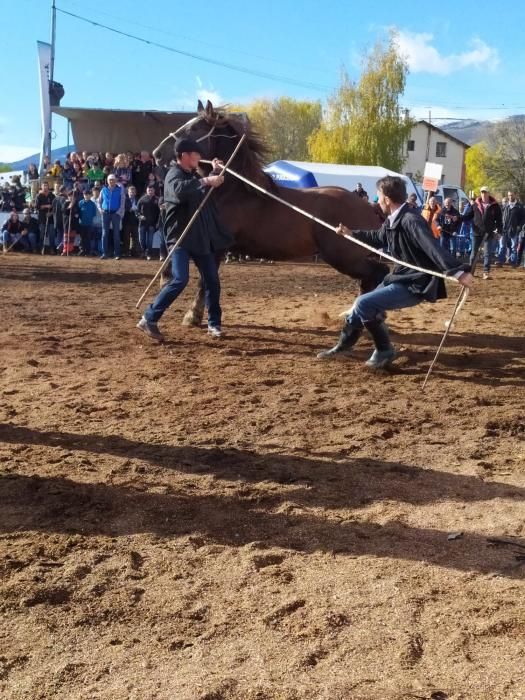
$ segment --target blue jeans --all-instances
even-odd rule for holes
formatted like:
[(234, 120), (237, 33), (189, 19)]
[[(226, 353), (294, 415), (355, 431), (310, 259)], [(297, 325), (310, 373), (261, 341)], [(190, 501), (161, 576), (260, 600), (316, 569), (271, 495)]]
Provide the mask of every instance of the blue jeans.
[(357, 328), (362, 327), (365, 322), (383, 319), (386, 311), (411, 307), (416, 305), (424, 301), (423, 297), (416, 295), (409, 291), (408, 287), (404, 284), (397, 282), (385, 286), (381, 284), (373, 291), (360, 295), (356, 300), (346, 319), (347, 323)]
[(518, 241), (518, 236), (517, 232), (514, 237), (509, 233), (504, 233), (501, 237), (499, 243), (497, 255), (498, 262), (501, 264), (508, 262), (514, 265), (516, 264)]
[(208, 312), (208, 326), (220, 327), (221, 323), (220, 290), (220, 283), (215, 255), (211, 253), (206, 255), (194, 255), (179, 247), (175, 249), (172, 258), (172, 279), (162, 290), (150, 306), (146, 309), (144, 316), (148, 322), (158, 322), (164, 313), (181, 293), (187, 285), (189, 280), (189, 263), (192, 258), (199, 271), (205, 288), (205, 301)]
[(442, 231), (440, 238), (440, 243), (441, 247), (448, 251), (456, 258), (457, 245), (457, 241), (456, 236)]
[(113, 236), (113, 250), (116, 257), (120, 256), (120, 220), (121, 218), (117, 212), (113, 213), (105, 211), (102, 214), (102, 243), (103, 253), (106, 257), (109, 256), (109, 245), (110, 227), (112, 228)]
[(142, 252), (149, 256), (151, 254), (154, 234), (156, 229), (155, 230), (155, 226), (142, 223), (139, 226), (139, 241)]
[[(486, 273), (490, 272), (491, 258), (494, 248), (495, 241), (492, 238), (485, 241), (483, 248), (483, 272)], [(472, 245), (470, 259), (470, 264), (472, 265), (483, 240), (483, 235), (472, 234)]]

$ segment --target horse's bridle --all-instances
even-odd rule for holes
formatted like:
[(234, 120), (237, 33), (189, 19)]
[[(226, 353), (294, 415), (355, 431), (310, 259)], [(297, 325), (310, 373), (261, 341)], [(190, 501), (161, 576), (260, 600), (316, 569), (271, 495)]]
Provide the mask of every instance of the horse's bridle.
[[(206, 134), (199, 138), (194, 140), (198, 143), (206, 139), (210, 140), (212, 138), (228, 138), (232, 139), (241, 137), (237, 134), (230, 135), (224, 134), (220, 134), (212, 135), (218, 125), (215, 122)], [(191, 120), (180, 127), (174, 132), (169, 133), (167, 138), (171, 137), (175, 140), (178, 133), (184, 128), (186, 128), (193, 124), (196, 121), (200, 119), (200, 117), (196, 117)]]
[[(240, 138), (239, 134), (228, 135), (226, 134), (213, 134), (218, 124), (214, 123), (206, 134), (196, 140), (198, 143), (206, 139), (210, 142), (212, 138), (230, 138), (228, 139)], [(171, 138), (176, 139), (178, 134), (181, 130), (189, 127), (202, 118), (198, 116), (193, 118), (184, 124), (175, 131), (169, 133), (165, 139), (157, 146), (156, 151), (161, 148), (166, 141)]]

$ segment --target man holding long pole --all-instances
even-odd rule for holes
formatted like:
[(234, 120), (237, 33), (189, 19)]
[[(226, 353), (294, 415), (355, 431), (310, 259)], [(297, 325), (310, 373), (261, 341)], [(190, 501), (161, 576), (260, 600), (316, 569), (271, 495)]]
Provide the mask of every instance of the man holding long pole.
[(347, 316), (337, 344), (332, 348), (319, 354), (320, 359), (347, 356), (366, 328), (374, 342), (375, 350), (366, 364), (370, 369), (381, 369), (386, 367), (395, 359), (396, 353), (390, 341), (387, 327), (384, 322), (386, 311), (411, 307), (425, 301), (433, 302), (446, 297), (446, 288), (442, 278), (404, 266), (403, 262), (429, 270), (446, 273), (446, 276), (455, 277), (462, 286), (469, 288), (474, 284), (469, 265), (459, 265), (454, 257), (447, 251), (440, 247), (423, 218), (406, 204), (406, 188), (402, 177), (387, 176), (378, 181), (379, 204), (387, 218), (380, 231), (352, 232), (341, 224), (338, 230), (339, 235), (349, 236), (367, 243), (379, 249), (387, 248), (390, 254), (401, 261), (376, 289), (359, 296)]
[(163, 314), (183, 291), (189, 280), (189, 267), (190, 259), (194, 261), (201, 275), (205, 289), (205, 299), (208, 312), (208, 331), (213, 337), (220, 338), (221, 331), (220, 283), (215, 254), (231, 246), (233, 239), (229, 232), (222, 226), (212, 202), (206, 201), (195, 220), (178, 246), (178, 240), (210, 189), (223, 185), (224, 177), (216, 173), (220, 172), (221, 161), (214, 159), (212, 174), (203, 178), (198, 175), (197, 170), (202, 154), (199, 144), (192, 139), (182, 138), (175, 143), (175, 151), (177, 162), (167, 173), (164, 186), (165, 221), (164, 230), (168, 247), (176, 246), (171, 255), (172, 277), (146, 311), (136, 327), (155, 340), (161, 342), (165, 339), (157, 325)]

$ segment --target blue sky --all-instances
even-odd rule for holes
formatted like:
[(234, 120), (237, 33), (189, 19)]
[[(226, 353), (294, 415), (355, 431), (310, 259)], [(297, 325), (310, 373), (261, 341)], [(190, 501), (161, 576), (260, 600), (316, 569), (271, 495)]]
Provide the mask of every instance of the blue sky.
[[(400, 32), (400, 47), (408, 57), (411, 69), (403, 102), (416, 117), (426, 117), (431, 109), (433, 117), (496, 119), (525, 111), (525, 75), (521, 69), (525, 62), (525, 7), (515, 2), (511, 8), (487, 8), (477, 0), (443, 0), (430, 6), (381, 0), (366, 3), (361, 0), (266, 0), (262, 2), (233, 0), (182, 2), (175, 0), (127, 0), (123, 3), (87, 2), (83, 0), (56, 0), (59, 8), (182, 51), (290, 80), (296, 84), (249, 75), (146, 45), (58, 13), (55, 77), (66, 88), (62, 106), (173, 110), (194, 110), (198, 96), (219, 103), (242, 103), (257, 97), (274, 98), (285, 94), (296, 98), (325, 100), (338, 84), (341, 66), (345, 66), (352, 78), (358, 78), (363, 54), (394, 25)], [(36, 48), (37, 40), (49, 41), (51, 0), (4, 0), (3, 14), (4, 98), (0, 104), (0, 161), (10, 162), (40, 149), (39, 93)], [(64, 119), (54, 118), (55, 148), (66, 144), (66, 125)]]

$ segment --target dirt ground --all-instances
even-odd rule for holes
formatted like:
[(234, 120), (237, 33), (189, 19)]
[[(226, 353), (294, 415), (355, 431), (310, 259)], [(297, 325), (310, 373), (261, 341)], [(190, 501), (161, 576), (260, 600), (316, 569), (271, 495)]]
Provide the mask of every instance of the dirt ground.
[[(133, 306), (158, 265), (148, 262), (69, 260), (12, 254), (0, 259), (2, 309), (0, 391), (0, 697), (6, 700), (404, 700), (525, 700), (525, 336), (525, 271), (496, 270), (492, 281), (478, 282), (423, 394), (420, 386), (458, 292), (454, 286), (450, 300), (390, 315), (399, 356), (394, 372), (371, 374), (362, 366), (370, 351), (370, 340), (361, 340), (353, 361), (321, 363), (314, 353), (333, 344), (340, 324), (338, 314), (352, 303), (356, 285), (323, 265), (228, 265), (223, 273), (224, 340), (209, 340), (204, 330), (180, 327), (190, 292), (166, 314), (162, 327), (171, 342), (155, 346), (133, 328), (138, 316)], [(515, 544), (492, 544), (489, 538), (504, 538)]]

